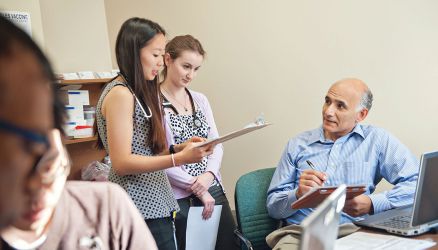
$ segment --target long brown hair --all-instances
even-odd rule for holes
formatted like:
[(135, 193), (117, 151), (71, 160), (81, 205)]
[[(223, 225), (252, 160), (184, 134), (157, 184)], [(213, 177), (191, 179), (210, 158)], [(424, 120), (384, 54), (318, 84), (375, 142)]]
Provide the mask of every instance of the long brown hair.
[[(180, 35), (182, 36), (177, 36), (170, 40), (166, 45), (165, 51), (170, 55), (170, 59), (171, 58), (174, 60), (180, 56), (182, 52), (187, 51), (191, 51), (199, 53), (201, 56), (205, 57), (206, 53), (198, 39), (197, 39), (190, 35)], [(165, 67), (162, 73), (164, 78), (165, 79), (167, 75), (167, 67), (165, 64), (164, 68)]]
[(157, 154), (161, 152), (167, 147), (165, 131), (163, 126), (162, 113), (159, 97), (159, 85), (157, 77), (153, 80), (145, 80), (140, 58), (140, 50), (147, 45), (150, 40), (158, 34), (166, 35), (165, 30), (158, 24), (152, 21), (142, 18), (135, 17), (129, 19), (124, 22), (118, 34), (116, 42), (116, 57), (120, 73), (126, 80), (128, 85), (133, 91), (146, 110), (148, 106), (152, 113), (150, 134), (145, 142), (150, 145), (153, 153)]

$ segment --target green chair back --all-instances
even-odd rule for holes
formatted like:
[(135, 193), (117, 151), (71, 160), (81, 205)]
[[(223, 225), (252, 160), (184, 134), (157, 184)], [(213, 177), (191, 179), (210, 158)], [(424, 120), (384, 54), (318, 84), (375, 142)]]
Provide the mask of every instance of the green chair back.
[[(237, 222), (239, 231), (243, 234), (244, 237), (250, 241), (254, 249), (269, 249), (264, 238), (278, 227), (278, 220), (269, 217), (266, 206), (267, 190), (270, 184), (275, 168), (268, 168), (254, 171), (246, 174), (240, 177), (236, 184), (235, 191), (235, 201)], [(242, 249), (246, 249), (245, 245), (242, 243)]]

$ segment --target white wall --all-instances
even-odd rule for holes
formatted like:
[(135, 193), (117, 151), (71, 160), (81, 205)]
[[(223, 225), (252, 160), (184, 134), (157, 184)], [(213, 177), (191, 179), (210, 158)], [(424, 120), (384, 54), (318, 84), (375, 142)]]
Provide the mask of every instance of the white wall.
[(274, 126), (226, 143), (222, 171), (229, 197), (232, 202), (234, 184), (240, 175), (256, 169), (275, 166), (288, 139), (300, 132), (320, 125), (323, 98), (330, 84), (339, 79), (348, 76), (359, 77), (368, 83), (375, 96), (374, 106), (366, 122), (380, 126), (392, 132), (418, 156), (423, 152), (438, 149), (436, 130), (438, 126), (438, 9), (438, 1), (373, 0), (369, 1), (306, 1), (278, 0), (274, 1), (246, 0), (200, 1), (196, 0), (178, 1), (163, 0), (159, 1), (130, 0), (126, 1), (107, 0), (105, 3), (111, 51), (114, 50), (115, 37), (122, 22), (132, 16), (146, 17), (158, 22), (169, 32), (169, 39), (176, 35), (189, 33), (199, 38), (207, 51), (207, 59), (192, 87), (206, 94), (210, 100), (220, 132), (226, 133), (244, 125), (262, 111)]

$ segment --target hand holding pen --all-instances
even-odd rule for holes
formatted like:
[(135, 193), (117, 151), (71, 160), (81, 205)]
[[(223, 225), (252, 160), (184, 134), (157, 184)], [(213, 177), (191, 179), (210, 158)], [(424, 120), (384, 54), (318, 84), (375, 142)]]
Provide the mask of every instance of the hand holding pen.
[(298, 189), (297, 188), (296, 194), (297, 198), (299, 198), (306, 193), (311, 189), (314, 187), (322, 187), (327, 178), (326, 174), (317, 170), (316, 169), (312, 162), (308, 160), (305, 162), (309, 165), (310, 169), (303, 170), (300, 176), (299, 180)]

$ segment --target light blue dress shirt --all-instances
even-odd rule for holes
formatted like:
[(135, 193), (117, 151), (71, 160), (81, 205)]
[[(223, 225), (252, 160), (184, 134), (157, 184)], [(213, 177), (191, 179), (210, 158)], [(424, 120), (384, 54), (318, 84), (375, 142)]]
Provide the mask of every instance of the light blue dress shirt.
[[(400, 141), (383, 129), (368, 125), (358, 125), (350, 133), (334, 141), (325, 139), (322, 127), (302, 133), (288, 142), (273, 177), (268, 191), (267, 206), (270, 216), (277, 219), (286, 219), (289, 224), (298, 224), (314, 210), (312, 209), (301, 209), (297, 210), (291, 209), (291, 205), (296, 199), (296, 192), (301, 171), (310, 168), (305, 160), (311, 161), (318, 171), (325, 172), (328, 178), (325, 182), (324, 186), (337, 186), (344, 183), (348, 185), (364, 184), (367, 188), (366, 194), (371, 198), (373, 207), (375, 213), (394, 208), (412, 204), (418, 176), (419, 161)], [(376, 194), (373, 194), (376, 186), (382, 178), (395, 185), (391, 190)], [(342, 213), (341, 223), (351, 222), (358, 219)]]

